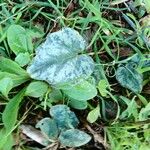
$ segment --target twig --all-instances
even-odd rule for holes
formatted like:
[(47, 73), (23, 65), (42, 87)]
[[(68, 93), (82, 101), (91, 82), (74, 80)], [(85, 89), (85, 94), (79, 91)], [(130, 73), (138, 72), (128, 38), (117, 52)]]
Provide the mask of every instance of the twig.
[(90, 132), (93, 136), (94, 137), (94, 141), (99, 143), (103, 144), (103, 146), (107, 149), (109, 149), (109, 145), (105, 142), (103, 137), (95, 132), (88, 124), (85, 124), (85, 126)]

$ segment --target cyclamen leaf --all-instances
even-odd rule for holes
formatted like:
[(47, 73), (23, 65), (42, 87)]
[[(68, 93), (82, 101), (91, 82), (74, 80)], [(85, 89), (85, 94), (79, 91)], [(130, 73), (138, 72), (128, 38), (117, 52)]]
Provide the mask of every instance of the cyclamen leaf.
[(94, 63), (91, 57), (88, 56), (84, 54), (80, 55), (78, 55), (78, 54), (83, 52), (86, 47), (86, 43), (85, 41), (79, 33), (73, 29), (69, 28), (63, 28), (63, 29), (57, 32), (49, 34), (47, 37), (46, 41), (39, 46), (36, 50), (36, 55), (31, 64), (27, 69), (27, 71), (31, 76), (33, 78), (39, 80), (44, 80), (48, 82), (50, 84), (55, 85), (64, 84), (69, 82), (74, 81), (80, 78), (88, 78), (92, 73), (94, 69)]
[(97, 94), (97, 90), (95, 86), (88, 82), (89, 81), (83, 80), (85, 81), (81, 81), (81, 83), (79, 83), (76, 85), (69, 86), (68, 85), (69, 89), (62, 89), (64, 93), (70, 97), (79, 101), (84, 101), (94, 98)]
[(68, 129), (77, 127), (77, 126), (79, 123), (79, 121), (76, 116), (74, 112), (70, 111), (69, 107), (68, 107), (65, 105), (54, 105), (56, 106), (52, 106), (50, 110), (50, 114), (56, 122), (58, 126), (59, 129)]
[(19, 25), (12, 25), (8, 28), (7, 35), (7, 40), (9, 45), (11, 49), (16, 55), (22, 52), (25, 53), (23, 52), (27, 52), (32, 53), (33, 49), (32, 40), (30, 36), (31, 35), (28, 35), (25, 29)]
[(56, 140), (56, 139), (58, 135), (58, 130), (56, 122), (52, 119), (48, 118), (45, 118), (41, 120), (37, 123), (36, 128), (40, 128), (40, 129), (42, 132), (43, 133), (47, 135), (50, 139)]
[(143, 79), (142, 75), (137, 72), (134, 68), (127, 66), (123, 66), (122, 68), (122, 66), (118, 68), (116, 74), (116, 78), (120, 84), (124, 87), (129, 89), (133, 92), (136, 93), (140, 93), (142, 89), (142, 85)]
[(43, 96), (46, 92), (48, 89), (48, 85), (45, 83), (41, 81), (33, 81), (35, 82), (31, 82), (28, 86), (26, 90), (25, 95), (37, 98)]
[(61, 133), (59, 137), (60, 142), (63, 146), (74, 147), (78, 147), (84, 145), (90, 141), (91, 139), (91, 137), (87, 134), (84, 132), (77, 129), (72, 129), (62, 132)]
[(0, 91), (5, 97), (9, 97), (8, 96), (9, 91), (13, 88), (13, 82), (11, 78), (7, 77), (0, 80)]

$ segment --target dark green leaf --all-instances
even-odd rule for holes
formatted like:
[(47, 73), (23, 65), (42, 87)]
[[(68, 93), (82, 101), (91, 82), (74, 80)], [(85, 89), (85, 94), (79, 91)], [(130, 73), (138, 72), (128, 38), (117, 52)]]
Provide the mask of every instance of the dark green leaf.
[(77, 126), (79, 123), (79, 122), (74, 112), (70, 111), (69, 107), (68, 107), (65, 105), (54, 105), (56, 106), (52, 106), (50, 110), (50, 115), (53, 117), (57, 124), (59, 129), (68, 129), (72, 128), (77, 127)]
[(134, 68), (127, 66), (120, 66), (117, 70), (116, 74), (116, 78), (120, 84), (124, 87), (129, 89), (133, 92), (136, 93), (140, 93), (142, 89), (142, 85), (143, 79), (142, 75), (137, 72)]
[(55, 140), (57, 139), (58, 135), (58, 130), (56, 122), (52, 119), (48, 118), (45, 118), (41, 120), (37, 123), (36, 128), (40, 128), (40, 129), (42, 132), (43, 133), (47, 135), (50, 139)]
[(90, 141), (91, 139), (91, 137), (89, 135), (82, 131), (75, 129), (71, 129), (63, 132), (62, 131), (59, 137), (60, 142), (63, 146), (74, 147), (78, 147), (84, 145)]

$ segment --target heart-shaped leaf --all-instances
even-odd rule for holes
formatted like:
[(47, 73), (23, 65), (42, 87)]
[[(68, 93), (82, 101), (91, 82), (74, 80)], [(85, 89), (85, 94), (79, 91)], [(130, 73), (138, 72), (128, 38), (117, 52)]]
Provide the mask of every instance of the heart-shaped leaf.
[(41, 128), (39, 129), (43, 132), (42, 133), (46, 134), (49, 138), (55, 140), (57, 138), (58, 134), (58, 130), (56, 122), (52, 119), (48, 118), (45, 118), (41, 120), (37, 123), (36, 128)]
[(47, 37), (46, 41), (39, 46), (36, 50), (36, 55), (31, 64), (27, 69), (27, 71), (31, 76), (33, 78), (39, 80), (44, 80), (48, 82), (49, 84), (54, 85), (64, 84), (73, 81), (77, 80), (80, 78), (88, 78), (92, 73), (94, 69), (94, 63), (91, 57), (88, 56), (84, 54), (78, 55), (78, 54), (83, 52), (86, 47), (86, 43), (85, 41), (79, 33), (73, 29), (69, 28), (63, 28), (63, 29), (57, 32), (49, 34)]
[(140, 93), (142, 89), (142, 85), (143, 79), (142, 75), (137, 72), (134, 68), (130, 67), (127, 65), (125, 66), (120, 66), (117, 70), (116, 74), (116, 78), (120, 84), (124, 87), (129, 89), (133, 92), (136, 93)]
[(79, 125), (79, 120), (77, 118), (74, 112), (70, 111), (69, 107), (68, 107), (65, 105), (54, 105), (56, 106), (52, 106), (50, 110), (50, 114), (56, 122), (58, 126), (59, 129), (68, 129), (72, 128), (77, 127), (78, 123)]
[(62, 132), (61, 133), (59, 137), (60, 142), (63, 146), (74, 147), (78, 147), (84, 145), (90, 141), (91, 139), (91, 137), (87, 134), (84, 132), (77, 129), (72, 129)]
[(89, 81), (83, 80), (85, 81), (82, 81), (76, 85), (72, 85), (68, 86), (68, 89), (64, 88), (66, 89), (63, 89), (63, 92), (70, 97), (77, 100), (81, 101), (85, 101), (91, 99), (97, 95), (97, 90), (95, 86), (88, 82)]

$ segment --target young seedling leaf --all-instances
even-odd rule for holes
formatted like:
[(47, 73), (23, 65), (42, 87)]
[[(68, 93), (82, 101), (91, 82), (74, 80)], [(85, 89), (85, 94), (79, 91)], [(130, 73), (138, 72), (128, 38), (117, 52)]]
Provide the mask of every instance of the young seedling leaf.
[(48, 88), (48, 84), (44, 83), (46, 82), (38, 81), (34, 81), (30, 83), (27, 88), (25, 94), (27, 96), (29, 96), (37, 98), (42, 96), (47, 92)]
[(88, 82), (89, 81), (84, 80), (77, 84), (76, 85), (68, 86), (68, 89), (62, 89), (63, 92), (70, 97), (79, 101), (86, 101), (93, 98), (97, 95), (97, 90), (95, 86)]
[(36, 128), (40, 128), (40, 129), (42, 132), (43, 133), (48, 136), (49, 139), (56, 140), (58, 136), (58, 131), (59, 133), (56, 122), (55, 121), (55, 120), (49, 118), (45, 118), (41, 120), (37, 123)]
[(140, 93), (142, 89), (142, 85), (143, 79), (142, 75), (138, 73), (135, 69), (126, 65), (127, 66), (120, 66), (117, 70), (116, 74), (116, 78), (120, 84), (124, 87), (129, 89), (133, 92), (136, 93)]
[(58, 126), (59, 129), (68, 129), (77, 127), (77, 126), (79, 123), (79, 121), (76, 116), (74, 112), (70, 111), (69, 107), (68, 107), (65, 105), (54, 105), (56, 106), (52, 106), (50, 110), (50, 114), (56, 122)]
[(19, 53), (15, 59), (16, 62), (22, 67), (23, 67), (29, 63), (30, 61), (30, 57), (29, 53), (25, 52), (27, 53)]
[(22, 53), (27, 52), (32, 53), (33, 49), (32, 40), (31, 38), (27, 33), (25, 29), (19, 25), (12, 25), (8, 28), (7, 33), (7, 39), (10, 49), (17, 55), (22, 52)]
[(11, 78), (7, 77), (6, 77), (0, 80), (0, 91), (7, 99), (9, 91), (13, 88), (13, 82)]
[(106, 97), (107, 95), (107, 90), (108, 84), (107, 86), (107, 81), (103, 79), (104, 80), (100, 80), (98, 84), (98, 89), (100, 93), (103, 97)]
[(36, 55), (31, 64), (27, 69), (27, 71), (31, 76), (33, 78), (39, 80), (44, 80), (48, 82), (49, 84), (54, 85), (64, 84), (69, 82), (74, 81), (80, 78), (88, 78), (92, 73), (94, 69), (94, 63), (91, 57), (88, 56), (84, 54), (78, 55), (78, 54), (83, 52), (83, 51), (86, 47), (86, 43), (85, 41), (79, 33), (73, 29), (69, 28), (63, 28), (63, 29), (57, 32), (49, 34), (47, 37), (46, 41), (39, 46), (36, 50)]
[(96, 108), (89, 112), (88, 116), (87, 117), (88, 122), (93, 123), (98, 119), (99, 116), (100, 118), (100, 109), (99, 104)]
[(78, 147), (84, 145), (90, 141), (91, 139), (91, 137), (87, 134), (84, 132), (77, 129), (72, 129), (62, 132), (61, 133), (59, 137), (59, 139), (60, 143), (64, 146), (73, 147)]

